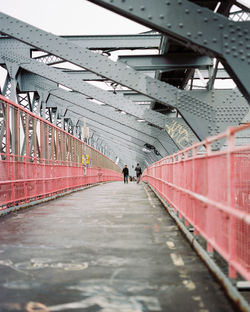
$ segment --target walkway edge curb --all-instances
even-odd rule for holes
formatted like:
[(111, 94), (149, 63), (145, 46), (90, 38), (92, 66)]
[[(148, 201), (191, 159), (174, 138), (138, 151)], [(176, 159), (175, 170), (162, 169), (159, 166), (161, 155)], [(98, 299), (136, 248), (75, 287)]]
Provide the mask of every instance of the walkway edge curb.
[(170, 210), (169, 205), (166, 200), (163, 199), (155, 190), (152, 186), (144, 182), (144, 183), (150, 187), (150, 188), (161, 202), (166, 209), (170, 215), (175, 221), (180, 229), (188, 240), (194, 249), (213, 274), (223, 287), (225, 289), (226, 293), (231, 300), (244, 312), (250, 312), (250, 307), (248, 303), (235, 287), (231, 283), (227, 277), (220, 269), (215, 262), (211, 259), (203, 248), (198, 242), (192, 234), (188, 231), (184, 225), (178, 218), (174, 212)]

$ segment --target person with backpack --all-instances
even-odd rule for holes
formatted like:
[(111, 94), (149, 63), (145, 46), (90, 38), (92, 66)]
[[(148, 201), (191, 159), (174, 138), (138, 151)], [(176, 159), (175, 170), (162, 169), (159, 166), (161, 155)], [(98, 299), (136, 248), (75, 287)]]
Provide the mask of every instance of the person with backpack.
[(140, 179), (142, 174), (142, 170), (138, 162), (137, 165), (135, 169), (136, 173), (136, 175), (137, 185), (140, 181)]

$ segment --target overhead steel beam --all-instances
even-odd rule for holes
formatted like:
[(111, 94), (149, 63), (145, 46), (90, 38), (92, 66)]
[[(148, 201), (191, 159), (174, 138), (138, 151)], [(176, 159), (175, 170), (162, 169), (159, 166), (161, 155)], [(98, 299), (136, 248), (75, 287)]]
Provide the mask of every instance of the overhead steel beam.
[(110, 123), (110, 121), (103, 117), (89, 111), (83, 108), (72, 107), (70, 103), (66, 101), (61, 99), (57, 99), (53, 96), (50, 96), (47, 103), (47, 107), (63, 107), (81, 117), (86, 117), (89, 122), (96, 123), (101, 127), (103, 127), (107, 133), (112, 133), (121, 138), (140, 146), (144, 146), (147, 142), (150, 144), (154, 145), (157, 140), (151, 137), (142, 134), (138, 134), (138, 132), (129, 129), (125, 126), (123, 126), (114, 122)]
[[(110, 140), (106, 140), (111, 138), (114, 143), (115, 141), (115, 150), (114, 148), (115, 154), (122, 146), (124, 149), (124, 151), (120, 156), (121, 159), (128, 159), (129, 153), (133, 153), (135, 157), (141, 157), (141, 159), (146, 158), (147, 155), (142, 151), (144, 145), (139, 146), (138, 143), (132, 141), (128, 141), (128, 139), (124, 136), (119, 133), (118, 136), (108, 127), (97, 122), (93, 120), (90, 120), (87, 116), (87, 122), (90, 127), (98, 132), (98, 135), (104, 136), (103, 137), (108, 144)], [(72, 117), (72, 114), (77, 117), (80, 117), (73, 112), (69, 112), (68, 115)], [(159, 158), (161, 157), (155, 157), (155, 161), (160, 159)]]
[(96, 50), (114, 50), (118, 49), (121, 50), (132, 49), (130, 50), (137, 49), (158, 49), (160, 45), (161, 39), (161, 34), (151, 33), (141, 33), (143, 34), (120, 35), (104, 35), (78, 36), (59, 36), (76, 44), (81, 47)]
[[(133, 152), (138, 154), (142, 156), (140, 157), (144, 157), (144, 154), (142, 150), (143, 146), (139, 146), (134, 143), (129, 142), (125, 139), (117, 137), (117, 136), (110, 132), (108, 132), (99, 125), (101, 124), (96, 123), (93, 121), (89, 121), (88, 124), (91, 128), (92, 129), (98, 132), (98, 134), (103, 136), (107, 141), (107, 143), (110, 138), (115, 144), (118, 149), (121, 145), (122, 146)], [(127, 152), (129, 155), (128, 151)]]
[(102, 117), (105, 124), (117, 124), (117, 127), (121, 127), (124, 128), (124, 132), (129, 133), (132, 129), (132, 135), (135, 131), (139, 137), (146, 142), (159, 137), (162, 145), (161, 150), (162, 155), (171, 154), (177, 151), (178, 147), (172, 142), (174, 141), (169, 141), (169, 137), (167, 136), (165, 131), (162, 131), (154, 127), (138, 122), (133, 117), (133, 116), (121, 114), (110, 107), (105, 106), (101, 106), (93, 102), (88, 101), (84, 96), (76, 92), (68, 92), (62, 89), (57, 88), (55, 84), (45, 79), (33, 74), (20, 72), (18, 79), (19, 85), (20, 90), (25, 91), (33, 91), (37, 88), (43, 88), (52, 95), (63, 100), (66, 100), (71, 103), (72, 110), (76, 108), (83, 108), (87, 111), (94, 113), (96, 117), (97, 116)]
[[(125, 140), (126, 139), (118, 138), (105, 130), (107, 129), (103, 129), (102, 125), (98, 124), (93, 121), (88, 120), (88, 125), (91, 126), (92, 131), (95, 130), (95, 134), (97, 133), (99, 137), (101, 137), (105, 143), (105, 144), (109, 146), (113, 145), (113, 152), (118, 155), (121, 160), (126, 163), (129, 158), (130, 160), (131, 152), (132, 154), (133, 152), (134, 156), (139, 156), (143, 158), (144, 156), (142, 152), (142, 148), (140, 149), (139, 150), (138, 145), (134, 144), (134, 146)], [(79, 116), (73, 112), (71, 112), (68, 111), (65, 117), (74, 118), (72, 119), (79, 118)], [(123, 152), (121, 154), (121, 152), (122, 147), (123, 148)]]
[(144, 95), (131, 90), (116, 90), (116, 93), (121, 94), (126, 97), (128, 97), (131, 101), (136, 102), (151, 102), (152, 100), (152, 99)]
[[(158, 49), (160, 45), (161, 39), (161, 34), (156, 34), (149, 33), (145, 34), (125, 35), (114, 35), (92, 36), (59, 36), (66, 39), (84, 48), (92, 50), (97, 50), (112, 51), (120, 49), (124, 50), (145, 49)], [(39, 60), (49, 65), (54, 64), (59, 64), (65, 61), (60, 58), (54, 56), (50, 54), (39, 56), (34, 58)]]
[[(136, 159), (136, 157), (140, 157), (143, 161), (143, 159), (147, 159), (147, 161), (151, 163), (152, 162), (161, 159), (161, 156), (156, 155), (152, 152), (147, 153), (143, 151), (144, 147), (139, 149), (134, 146), (128, 145), (128, 142), (119, 140), (113, 135), (102, 130), (97, 126), (92, 125), (91, 123), (91, 129), (97, 132), (101, 137), (106, 138), (107, 141), (108, 139), (108, 142), (112, 142), (114, 144), (114, 148), (115, 152), (117, 149), (119, 150), (123, 149), (123, 153), (121, 154), (120, 158), (125, 159)], [(147, 158), (150, 154), (151, 158)], [(132, 164), (136, 164), (134, 160)]]
[(206, 69), (212, 66), (213, 62), (211, 58), (207, 56), (199, 56), (193, 53), (172, 53), (165, 55), (123, 55), (118, 57), (118, 60), (124, 63), (138, 71), (152, 71), (161, 70), (165, 71), (178, 69), (189, 68), (195, 68)]
[(103, 77), (88, 71), (80, 70), (72, 70), (62, 69), (58, 68), (58, 70), (62, 70), (61, 71), (70, 75), (75, 78), (80, 79), (84, 81), (104, 81), (108, 79), (104, 78)]
[(232, 22), (223, 16), (189, 1), (185, 0), (158, 0), (155, 3), (150, 0), (132, 0), (120, 1), (98, 0), (87, 0), (92, 2), (144, 25), (161, 33), (181, 42), (185, 45), (203, 54), (219, 58), (236, 83), (239, 88), (250, 103), (250, 83), (249, 74), (250, 70), (249, 51), (250, 47), (249, 43), (250, 39), (250, 22)]
[[(5, 45), (1, 45), (4, 43), (1, 39), (0, 46), (4, 48), (0, 50), (2, 55), (2, 59), (0, 62), (4, 63), (7, 61), (16, 62), (20, 64), (20, 66), (28, 71), (33, 72), (50, 80), (56, 82), (81, 93), (98, 100), (136, 117), (144, 120), (162, 129), (165, 129), (167, 123), (172, 122), (171, 118), (166, 117), (161, 114), (134, 104), (131, 100), (125, 99), (122, 95), (109, 93), (103, 90), (80, 80), (74, 80), (68, 75), (63, 73), (52, 67), (47, 66), (32, 59), (26, 57), (21, 54), (15, 54), (11, 52), (5, 52)], [(197, 139), (192, 132), (184, 122), (183, 120), (176, 120), (177, 123), (181, 122), (183, 127), (185, 127), (189, 134), (190, 139), (189, 143), (197, 141)], [(9, 46), (14, 48), (15, 44), (13, 43)], [(169, 143), (173, 140), (169, 139)], [(19, 52), (22, 52), (21, 48)]]
[[(163, 82), (141, 74), (128, 66), (120, 62), (114, 62), (104, 56), (92, 52), (87, 49), (82, 48), (64, 39), (13, 18), (0, 12), (0, 31), (21, 41), (48, 52), (67, 60), (74, 64), (84, 68), (92, 72), (97, 73), (118, 83), (128, 87), (153, 99), (167, 106), (177, 107), (182, 115), (199, 139), (203, 139), (208, 136), (209, 117), (212, 119), (215, 112), (214, 108), (201, 101), (185, 95), (185, 100), (180, 90)], [(93, 86), (86, 88), (89, 92), (94, 91), (92, 97), (104, 101), (103, 91)], [(190, 111), (190, 103), (194, 106), (198, 106), (206, 115), (196, 114), (195, 110)], [(109, 103), (113, 102), (117, 103), (118, 98), (109, 93)], [(155, 120), (152, 112), (150, 112), (146, 118)], [(76, 90), (82, 93), (84, 86), (82, 81), (81, 90)]]
[[(158, 129), (136, 122), (130, 118), (131, 116), (116, 114), (109, 109), (109, 107), (104, 107), (88, 101), (82, 96), (76, 93), (68, 92), (61, 90), (56, 91), (55, 84), (51, 86), (45, 86), (45, 89), (54, 89), (51, 93), (59, 97), (67, 99), (73, 103), (77, 104), (95, 112), (108, 118), (120, 123), (137, 130), (144, 133), (158, 138), (158, 139), (164, 147), (168, 154), (174, 153), (176, 149), (181, 149), (186, 146), (191, 144), (195, 139), (190, 134), (184, 123), (182, 123), (182, 119), (176, 118), (170, 118), (166, 121), (165, 126), (169, 136), (164, 135), (164, 133)], [(193, 90), (195, 91), (183, 91), (187, 98), (187, 100), (191, 92), (193, 97), (199, 100), (205, 99), (211, 106), (216, 104), (217, 105), (216, 109), (218, 113), (214, 115), (214, 119), (209, 121), (214, 123), (215, 126), (209, 126), (209, 135), (214, 135), (225, 130), (228, 125), (237, 125), (245, 116), (248, 110), (248, 106), (245, 100), (237, 90), (213, 90), (210, 92), (203, 91), (203, 92)], [(190, 110), (194, 110), (198, 114), (205, 114), (205, 112), (199, 111), (199, 107), (191, 106), (193, 104), (189, 102)], [(40, 86), (47, 83), (41, 81), (36, 77), (32, 77), (32, 82)], [(143, 113), (143, 109), (142, 108), (140, 116), (136, 110), (135, 114), (139, 117), (144, 118)], [(48, 66), (43, 65), (45, 68), (42, 73), (44, 73)], [(161, 154), (164, 155), (167, 153), (161, 150)], [(24, 83), (26, 79), (21, 79), (22, 83)], [(175, 143), (169, 138), (172, 137)], [(237, 103), (237, 107), (235, 107), (235, 103)]]

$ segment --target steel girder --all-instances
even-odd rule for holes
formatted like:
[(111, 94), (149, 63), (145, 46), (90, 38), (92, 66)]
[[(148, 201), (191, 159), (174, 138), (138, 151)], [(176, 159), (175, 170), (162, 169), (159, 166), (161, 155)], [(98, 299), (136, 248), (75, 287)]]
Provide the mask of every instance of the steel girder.
[(157, 142), (157, 139), (141, 134), (134, 130), (121, 125), (113, 121), (113, 122), (102, 116), (98, 115), (83, 108), (76, 108), (75, 106), (73, 109), (71, 103), (61, 99), (56, 98), (52, 96), (48, 99), (47, 107), (63, 107), (72, 113), (77, 114), (78, 118), (81, 117), (86, 117), (89, 123), (94, 124), (98, 124), (100, 129), (101, 127), (106, 133), (110, 133), (121, 139), (125, 140), (129, 143), (134, 145), (143, 148), (146, 143), (148, 143), (158, 148), (160, 153), (163, 154), (165, 151), (162, 145)]
[[(137, 155), (141, 155), (139, 156), (144, 157), (144, 154), (142, 150), (143, 146), (139, 146), (130, 142), (123, 138), (120, 138), (115, 135), (111, 132), (108, 132), (104, 127), (100, 126), (101, 125), (96, 122), (90, 121), (88, 123), (92, 130), (96, 131), (98, 134), (99, 135), (103, 137), (106, 141), (108, 144), (110, 141), (110, 140), (115, 143), (116, 148), (115, 151), (120, 148), (122, 147), (125, 149), (127, 149), (132, 152), (136, 154)], [(121, 157), (122, 159), (127, 157)]]
[[(18, 63), (23, 68), (29, 71), (37, 74), (57, 83), (61, 84), (88, 96), (99, 100), (140, 119), (144, 119), (146, 121), (163, 129), (172, 121), (172, 118), (168, 118), (161, 114), (134, 104), (133, 102), (126, 99), (121, 95), (116, 94), (116, 95), (91, 85), (80, 80), (74, 80), (68, 75), (55, 68), (48, 66), (26, 57), (21, 54), (14, 54), (10, 52), (8, 54), (1, 49), (2, 59), (2, 63), (9, 61)], [(197, 140), (192, 131), (188, 127), (182, 119), (178, 118), (176, 121), (183, 129), (184, 127), (189, 139), (185, 141), (185, 144), (189, 145)], [(166, 139), (170, 145), (174, 146), (173, 141), (166, 131)], [(187, 146), (179, 145), (179, 143), (175, 143), (180, 149)], [(0, 47), (4, 42), (0, 39)], [(10, 46), (14, 47), (15, 45), (13, 41)]]
[(141, 33), (143, 34), (123, 35), (105, 35), (97, 36), (99, 35), (83, 36), (60, 36), (84, 48), (96, 50), (112, 50), (123, 49), (121, 50), (130, 49), (158, 49), (160, 45), (161, 39), (161, 35), (154, 33)]
[(33, 91), (36, 89), (42, 89), (54, 96), (62, 100), (57, 107), (62, 108), (63, 100), (66, 100), (70, 106), (72, 111), (82, 112), (87, 116), (92, 116), (92, 119), (97, 119), (104, 124), (108, 125), (112, 125), (119, 129), (125, 133), (129, 134), (133, 137), (135, 136), (147, 143), (153, 144), (157, 143), (157, 139), (158, 137), (161, 143), (158, 147), (160, 152), (163, 156), (174, 152), (179, 148), (170, 141), (169, 142), (165, 132), (136, 121), (132, 116), (121, 114), (116, 111), (112, 108), (107, 106), (101, 106), (93, 102), (88, 101), (84, 96), (76, 92), (68, 92), (62, 89), (56, 87), (55, 83), (30, 73), (21, 73), (21, 77), (18, 78), (20, 91)]
[(157, 4), (149, 0), (141, 0), (135, 1), (131, 0), (121, 1), (97, 0), (87, 0), (104, 7), (142, 24), (181, 42), (188, 47), (203, 54), (219, 58), (238, 86), (244, 96), (250, 102), (250, 81), (249, 77), (250, 65), (249, 55), (250, 45), (250, 22), (234, 22), (227, 19), (226, 17), (186, 0), (181, 0), (177, 1), (173, 0), (157, 0)]
[[(215, 125), (216, 126), (209, 128), (209, 135), (212, 136), (222, 132), (228, 127), (228, 123), (231, 126), (238, 126), (240, 121), (242, 121), (249, 111), (249, 107), (245, 99), (239, 91), (238, 89), (226, 90), (228, 91), (216, 89), (218, 90), (213, 90), (208, 91), (204, 90), (192, 90), (192, 95), (198, 99), (202, 99), (211, 104), (212, 106), (216, 101), (216, 109), (218, 113), (215, 116)], [(192, 108), (195, 109), (195, 107)]]
[(165, 71), (182, 68), (200, 68), (202, 69), (210, 67), (213, 65), (212, 59), (207, 56), (197, 56), (196, 54), (172, 53), (173, 54), (161, 55), (123, 55), (118, 57), (118, 60), (128, 65), (138, 71), (153, 71), (160, 70)]
[[(131, 153), (135, 154), (134, 155), (133, 159), (135, 159), (140, 156), (140, 157), (144, 158), (145, 156), (143, 152), (142, 151), (143, 145), (140, 146), (136, 140), (128, 141), (132, 139), (128, 136), (117, 131), (115, 131), (109, 127), (105, 125), (101, 124), (97, 121), (97, 122), (88, 118), (88, 125), (90, 125), (91, 129), (97, 131), (98, 135), (102, 137), (106, 143), (107, 145), (108, 143), (109, 146), (111, 138), (115, 145), (115, 149), (112, 150), (117, 154), (118, 154), (120, 159), (122, 159), (125, 163), (128, 162), (128, 158), (127, 154)], [(79, 118), (79, 113), (77, 116), (74, 112), (70, 112), (65, 115), (72, 119), (72, 115), (75, 118)], [(127, 153), (121, 153), (117, 152), (123, 148), (125, 152), (127, 148)], [(52, 104), (48, 104), (53, 106), (53, 101)], [(132, 142), (135, 141), (134, 143)], [(129, 149), (129, 153), (128, 152)]]
[[(178, 89), (165, 83), (142, 74), (120, 62), (114, 62), (102, 55), (94, 53), (87, 49), (82, 48), (62, 38), (56, 36), (13, 18), (0, 12), (0, 30), (4, 33), (37, 48), (51, 53), (61, 58), (95, 73), (99, 74), (118, 83), (128, 87), (153, 99), (164, 105), (176, 107), (192, 129), (199, 139), (204, 139), (208, 134), (208, 127), (212, 122), (216, 113), (215, 108), (189, 95), (188, 98)], [(117, 95), (111, 94), (104, 96), (105, 92), (92, 86), (87, 88), (90, 93), (92, 90), (93, 97), (101, 101), (109, 100), (109, 105), (115, 104), (119, 101), (122, 110), (126, 111), (127, 106), (124, 102), (124, 98), (119, 99)], [(163, 128), (166, 126), (160, 122), (163, 118), (159, 116), (161, 114), (152, 111), (144, 113), (144, 118), (150, 119), (155, 123), (158, 119), (158, 125)], [(196, 110), (190, 111), (190, 103), (204, 113), (197, 115)], [(81, 91), (78, 92), (83, 92), (84, 82), (82, 82)]]
[(69, 102), (66, 95), (63, 100), (63, 95), (67, 91), (60, 92), (60, 98), (53, 95), (50, 96), (47, 102), (47, 107), (61, 107), (65, 108), (73, 113), (78, 114), (78, 117), (85, 117), (89, 120), (95, 121), (100, 124), (106, 127), (112, 131), (112, 130), (116, 132), (120, 135), (124, 135), (129, 140), (136, 140), (136, 144), (144, 145), (145, 143), (154, 144), (157, 139), (153, 137), (137, 131), (137, 130), (130, 128), (101, 115), (95, 113), (95, 112), (88, 110), (83, 107), (72, 107), (72, 102)]
[[(184, 121), (181, 119), (167, 118), (168, 121), (165, 124), (169, 137), (159, 132), (155, 135), (162, 143), (165, 148), (168, 152), (170, 154), (176, 151), (176, 147), (169, 138), (173, 138), (176, 144), (181, 148), (191, 144), (194, 141), (185, 127), (185, 124), (180, 124)], [(24, 62), (21, 66), (27, 69), (57, 82), (60, 75), (56, 69), (47, 66), (39, 63), (33, 60), (30, 60), (32, 66), (29, 66), (29, 62), (26, 58), (19, 56), (18, 58), (19, 62)], [(234, 114), (234, 106), (225, 108), (225, 103), (224, 108), (228, 110), (228, 116), (232, 114), (235, 124), (244, 117), (247, 111), (248, 107), (246, 103), (244, 105), (244, 99), (238, 94), (237, 102), (242, 102), (242, 106), (238, 106), (238, 114)], [(224, 111), (219, 106), (220, 114), (216, 114), (214, 118), (218, 118), (217, 127), (210, 127), (208, 130), (210, 135), (215, 133), (217, 129), (225, 130), (219, 125), (226, 127), (228, 121), (223, 117)], [(134, 123), (131, 119), (129, 120), (128, 116), (121, 116), (120, 114), (121, 123), (125, 123), (128, 125), (132, 123), (137, 124), (137, 127), (143, 127), (143, 132), (148, 133), (149, 127), (145, 125), (139, 126), (138, 122)], [(216, 96), (216, 91), (211, 91), (212, 95), (210, 103), (212, 107), (216, 101), (217, 106), (220, 100)], [(44, 89), (48, 93), (52, 89), (56, 89), (56, 84), (49, 87), (48, 84), (44, 83), (45, 87), (39, 83), (39, 89)], [(140, 112), (138, 115), (138, 106), (136, 112), (132, 114), (139, 118), (143, 119), (145, 110), (143, 107), (139, 107)], [(97, 104), (86, 102), (86, 99), (80, 98), (79, 102), (84, 100), (89, 109), (94, 106), (100, 108)], [(69, 78), (65, 79), (58, 81), (69, 87), (73, 86), (70, 82), (68, 83)], [(198, 108), (194, 106), (195, 107), (191, 107), (197, 115), (204, 114), (204, 112), (200, 112)], [(103, 113), (106, 109), (106, 117), (110, 112), (107, 107), (102, 109)], [(77, 90), (80, 83), (75, 87), (72, 87)], [(65, 93), (64, 97), (68, 96), (69, 93)], [(11, 58), (12, 62), (16, 60), (15, 58)], [(164, 156), (164, 154), (161, 149), (160, 153)], [(187, 102), (189, 93), (191, 92), (187, 92)], [(231, 90), (224, 94), (230, 93), (231, 96)], [(131, 109), (124, 110), (131, 112)], [(8, 58), (10, 60), (10, 54)], [(117, 117), (115, 117), (115, 118), (117, 122)], [(188, 104), (191, 106), (191, 103)]]
[[(117, 139), (117, 137), (116, 136), (115, 145), (112, 135), (105, 130), (97, 123), (91, 121), (87, 123), (91, 125), (91, 131), (95, 130), (94, 135), (103, 140), (98, 144), (99, 143), (95, 141), (95, 145), (93, 146), (101, 151), (101, 146), (104, 147), (105, 145), (109, 146), (109, 147), (112, 151), (113, 156), (117, 155), (124, 163), (128, 162), (128, 158), (129, 160), (130, 158), (132, 163), (131, 153), (135, 154), (135, 156), (138, 155), (139, 150), (135, 150), (137, 146), (130, 147), (125, 139), (123, 144), (120, 142), (124, 140), (122, 139)], [(67, 112), (67, 117), (71, 119), (72, 120), (76, 120), (79, 116), (72, 112)], [(126, 153), (121, 152), (122, 146), (124, 146), (125, 144), (125, 149), (129, 149), (130, 153), (126, 152)]]
[[(162, 114), (156, 113), (150, 110), (146, 110), (142, 107), (135, 105), (130, 101), (126, 101), (122, 96), (116, 97), (112, 94), (90, 85), (86, 83), (83, 87), (82, 84), (85, 82), (78, 81), (74, 81), (66, 74), (64, 74), (56, 69), (20, 55), (8, 53), (8, 56), (4, 54), (4, 51), (0, 51), (2, 52), (2, 62), (10, 61), (19, 63), (21, 67), (31, 72), (33, 72), (48, 79), (56, 82), (73, 89), (83, 94), (86, 94), (95, 98), (96, 92), (100, 92), (103, 96), (102, 100), (104, 100), (110, 104), (110, 98), (112, 99), (111, 103), (114, 107), (124, 111), (140, 119), (143, 119), (149, 122), (158, 126), (160, 123), (164, 128), (169, 123), (166, 121), (172, 122), (172, 118), (166, 118)], [(175, 123), (181, 123), (183, 127), (188, 134), (188, 143), (192, 142), (197, 141), (193, 134), (190, 130), (185, 124), (182, 120), (177, 119)], [(186, 147), (178, 144), (179, 143), (174, 144), (172, 139), (171, 139), (166, 132), (166, 136), (165, 140), (169, 144), (168, 150), (175, 150), (177, 145), (180, 148)], [(119, 104), (119, 100), (123, 102), (122, 104)], [(128, 104), (126, 106), (124, 102)], [(114, 101), (116, 98), (117, 102)], [(38, 87), (41, 89), (41, 86)]]
[[(55, 69), (39, 63), (33, 60), (30, 60), (34, 66), (29, 66), (26, 58), (19, 56), (15, 58), (13, 56), (11, 59), (13, 62), (17, 60), (24, 62), (20, 66), (30, 71), (36, 72), (39, 75), (41, 75), (57, 82), (60, 82), (68, 87), (72, 87), (72, 83), (67, 83), (67, 81), (58, 79), (58, 74), (60, 77), (60, 73)], [(147, 126), (149, 125), (140, 124), (134, 120), (129, 119), (129, 116), (122, 116), (118, 114), (112, 119), (119, 120), (122, 124), (126, 123), (125, 124), (142, 132), (142, 133), (146, 133), (158, 137), (160, 136), (160, 130), (153, 127)], [(45, 90), (47, 94), (52, 88), (55, 94), (56, 84), (49, 81), (38, 79), (33, 76), (32, 78), (33, 82), (31, 80), (29, 85), (33, 85), (41, 90)], [(107, 107), (103, 108), (96, 104), (92, 102), (87, 101), (83, 96), (76, 101), (77, 102), (83, 104), (89, 109), (93, 110), (110, 117), (111, 110)], [(163, 133), (166, 134), (161, 136), (161, 141), (167, 151), (167, 154), (170, 154), (176, 151), (177, 149), (183, 147), (179, 144), (175, 145), (166, 132)], [(137, 108), (136, 113), (132, 114), (138, 118), (143, 119), (145, 110), (142, 108)], [(70, 93), (64, 92), (63, 97), (69, 97), (74, 102), (73, 98), (76, 93)], [(187, 130), (188, 140), (194, 140), (188, 131)], [(21, 79), (19, 82), (20, 86), (25, 83), (25, 79)], [(173, 119), (168, 118), (165, 120), (173, 121)], [(177, 123), (182, 122), (182, 121), (177, 119)], [(53, 72), (53, 78), (51, 75), (49, 72)], [(162, 155), (166, 155), (166, 152), (163, 154), (161, 150)], [(128, 110), (132, 113), (132, 109)], [(74, 89), (78, 89), (76, 86)], [(140, 113), (137, 113), (139, 109)], [(8, 60), (11, 56), (9, 55)], [(25, 91), (28, 90), (26, 87)], [(30, 91), (35, 91), (34, 90), (29, 90)], [(69, 78), (66, 80), (70, 80)], [(185, 125), (182, 126), (185, 127)]]
[[(92, 50), (102, 50), (107, 52), (116, 50), (120, 49), (124, 50), (131, 49), (158, 49), (160, 45), (161, 39), (161, 34), (156, 34), (149, 33), (145, 34), (123, 35), (85, 36), (60, 36), (70, 41), (79, 46)], [(49, 54), (41, 56), (34, 58), (48, 64), (58, 64), (64, 61), (60, 58)]]
[(116, 93), (121, 94), (125, 97), (128, 97), (131, 101), (136, 102), (148, 102), (148, 103), (152, 101), (153, 100), (148, 97), (144, 95), (131, 90), (116, 90)]

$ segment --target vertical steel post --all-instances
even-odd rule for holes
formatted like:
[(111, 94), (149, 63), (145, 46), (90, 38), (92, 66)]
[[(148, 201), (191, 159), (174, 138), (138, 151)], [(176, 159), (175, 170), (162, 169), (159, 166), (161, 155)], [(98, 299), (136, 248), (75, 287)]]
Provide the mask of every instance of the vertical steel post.
[[(235, 207), (235, 181), (234, 158), (234, 152), (233, 154), (234, 146), (234, 135), (232, 131), (232, 128), (229, 127), (227, 131), (227, 141), (228, 145), (227, 148), (227, 178), (228, 182), (227, 199), (228, 207)], [(235, 279), (237, 278), (237, 272), (234, 267), (233, 265), (236, 255), (236, 218), (232, 215), (230, 215), (228, 220), (229, 226), (229, 267), (228, 274), (229, 272), (229, 277)]]

